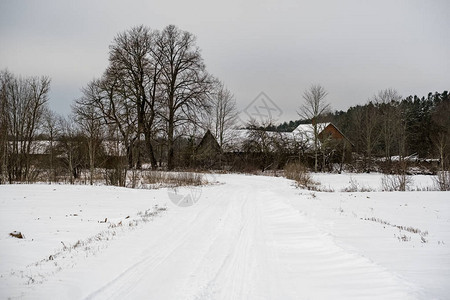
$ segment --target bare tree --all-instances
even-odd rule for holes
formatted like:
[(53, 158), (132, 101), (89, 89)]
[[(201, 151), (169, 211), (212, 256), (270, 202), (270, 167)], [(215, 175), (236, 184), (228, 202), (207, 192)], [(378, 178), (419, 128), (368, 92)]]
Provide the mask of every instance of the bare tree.
[(392, 152), (392, 148), (398, 135), (399, 123), (399, 117), (398, 102), (402, 99), (398, 92), (394, 89), (389, 88), (384, 90), (379, 91), (373, 98), (373, 102), (377, 104), (380, 112), (381, 131), (384, 147), (386, 160), (387, 159), (391, 161)]
[(0, 72), (0, 173), (0, 184), (4, 183), (8, 181), (7, 176), (8, 172), (9, 144), (9, 122), (9, 103), (8, 90), (12, 79), (13, 81), (13, 75), (6, 70)]
[(48, 160), (50, 172), (49, 181), (56, 181), (55, 157), (55, 145), (56, 139), (60, 133), (59, 119), (55, 112), (49, 109), (47, 109), (44, 114), (43, 127), (46, 136), (48, 140), (49, 144), (47, 148), (47, 152), (49, 156)]
[(59, 117), (59, 125), (61, 129), (61, 137), (59, 145), (63, 160), (64, 160), (69, 176), (69, 180), (70, 184), (73, 184), (75, 179), (79, 178), (79, 172), (81, 161), (81, 147), (80, 134), (79, 129), (73, 118), (70, 116), (67, 118)]
[(99, 80), (92, 80), (83, 91), (90, 93), (87, 98), (99, 112), (103, 118), (104, 124), (118, 134), (111, 135), (111, 137), (117, 138), (120, 137), (126, 152), (129, 169), (136, 165), (135, 147), (134, 143), (137, 137), (137, 118), (136, 107), (133, 102), (127, 101), (126, 93), (124, 93), (120, 86), (119, 77), (114, 68), (108, 68), (103, 77)]
[(298, 113), (300, 117), (311, 120), (312, 121), (314, 137), (314, 146), (315, 172), (317, 172), (318, 163), (319, 141), (319, 132), (317, 124), (322, 116), (330, 109), (330, 105), (325, 99), (328, 93), (321, 85), (316, 84), (309, 87), (303, 94), (304, 104), (300, 108)]
[[(105, 123), (109, 128), (114, 127), (120, 134), (127, 151), (129, 168), (140, 168), (142, 161), (143, 140), (153, 168), (157, 167), (157, 162), (154, 148), (159, 149), (159, 160), (163, 155), (161, 148), (161, 138), (167, 139), (167, 169), (173, 169), (174, 163), (175, 142), (192, 124), (198, 124), (200, 112), (209, 107), (214, 80), (206, 71), (199, 49), (196, 45), (195, 38), (191, 33), (183, 31), (172, 25), (167, 27), (161, 32), (152, 30), (143, 26), (134, 27), (116, 36), (110, 48), (109, 65), (102, 78), (89, 83), (85, 90), (92, 90), (91, 102), (103, 117)], [(222, 123), (223, 128), (229, 120), (225, 118)]]
[(380, 137), (379, 130), (378, 131), (379, 123), (379, 116), (378, 111), (375, 107), (371, 101), (363, 108), (363, 113), (361, 121), (359, 124), (353, 124), (356, 126), (361, 127), (362, 131), (362, 142), (364, 146), (365, 150), (365, 157), (366, 161), (365, 166), (367, 172), (370, 172), (372, 165), (372, 161), (373, 149)]
[(156, 56), (161, 67), (162, 99), (161, 107), (159, 114), (166, 124), (168, 153), (167, 169), (174, 169), (174, 143), (177, 136), (177, 128), (185, 123), (191, 123), (197, 121), (199, 111), (206, 105), (213, 81), (211, 76), (207, 73), (199, 49), (196, 45), (196, 38), (190, 33), (179, 29), (173, 25), (168, 25), (161, 33), (157, 41), (157, 47)]
[(216, 88), (212, 101), (212, 105), (211, 111), (213, 131), (216, 138), (218, 142), (220, 147), (222, 147), (225, 141), (226, 137), (226, 132), (235, 126), (238, 114), (236, 103), (233, 95), (230, 90), (227, 89), (222, 82), (219, 82)]
[(156, 112), (157, 88), (161, 71), (160, 62), (156, 59), (154, 55), (160, 55), (156, 50), (155, 42), (158, 33), (143, 26), (138, 26), (117, 35), (113, 43), (110, 48), (110, 68), (115, 70), (108, 75), (116, 75), (118, 80), (124, 101), (129, 101), (134, 104), (137, 122), (137, 130), (133, 138), (133, 142), (136, 159), (136, 167), (141, 168), (141, 136), (145, 136), (147, 148), (153, 168), (156, 168), (156, 160), (151, 139)]
[(450, 179), (448, 168), (449, 151), (448, 150), (450, 147), (450, 103), (447, 99), (447, 101), (442, 102), (438, 105), (433, 113), (432, 118), (433, 123), (435, 132), (431, 133), (432, 140), (439, 154), (440, 164), (440, 173), (438, 176), (438, 182), (441, 190), (448, 190), (450, 186), (449, 178)]
[(95, 101), (96, 87), (92, 85), (88, 85), (88, 87), (83, 90), (83, 97), (77, 99), (72, 107), (75, 122), (78, 124), (82, 134), (84, 134), (87, 139), (89, 161), (90, 177), (90, 183), (92, 186), (95, 167), (95, 159), (102, 142), (102, 123), (103, 117), (98, 109), (92, 102)]
[(37, 133), (40, 128), (43, 114), (46, 108), (50, 86), (50, 79), (47, 77), (38, 77), (18, 78), (8, 72), (4, 71), (2, 77), (2, 109), (5, 113), (2, 117), (2, 126), (4, 131), (6, 127), (6, 148), (7, 158), (8, 179), (10, 182), (17, 181), (29, 180), (31, 164), (31, 154), (34, 140)]

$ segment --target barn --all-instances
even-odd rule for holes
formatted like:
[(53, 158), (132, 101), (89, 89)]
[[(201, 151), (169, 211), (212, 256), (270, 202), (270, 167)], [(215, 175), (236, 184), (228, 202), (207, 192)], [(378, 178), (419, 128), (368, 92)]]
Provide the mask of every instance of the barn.
[[(332, 123), (328, 122), (329, 123), (316, 123), (317, 128), (318, 136), (319, 141), (323, 144), (328, 142), (329, 143), (331, 142), (335, 144), (342, 143), (346, 149), (351, 150), (353, 146), (352, 142)], [(293, 130), (293, 134), (297, 139), (301, 138), (309, 141), (312, 143), (314, 140), (314, 124), (301, 124)]]

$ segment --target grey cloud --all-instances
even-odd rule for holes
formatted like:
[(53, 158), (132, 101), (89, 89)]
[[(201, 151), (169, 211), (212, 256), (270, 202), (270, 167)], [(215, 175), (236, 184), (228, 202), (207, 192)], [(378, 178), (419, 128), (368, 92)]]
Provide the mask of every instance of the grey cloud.
[(295, 1), (291, 0), (241, 1), (222, 1), (218, 3), (204, 0), (159, 2), (149, 1), (3, 1), (0, 5), (0, 68), (24, 75), (48, 75), (52, 77), (51, 105), (59, 112), (68, 114), (72, 100), (80, 96), (80, 88), (95, 76), (100, 76), (107, 64), (108, 46), (117, 33), (140, 23), (159, 30), (170, 23), (195, 33), (209, 71), (223, 80), (234, 93), (242, 110), (262, 91), (274, 100), (283, 111), (283, 120), (297, 119), (295, 111), (300, 104), (302, 91), (313, 83), (321, 83), (329, 92), (329, 99), (334, 109), (344, 109), (363, 102), (380, 89), (394, 87), (403, 95), (415, 94), (424, 95), (430, 91), (449, 89), (450, 75), (450, 42), (447, 36), (450, 23), (447, 13), (450, 7), (449, 1)]

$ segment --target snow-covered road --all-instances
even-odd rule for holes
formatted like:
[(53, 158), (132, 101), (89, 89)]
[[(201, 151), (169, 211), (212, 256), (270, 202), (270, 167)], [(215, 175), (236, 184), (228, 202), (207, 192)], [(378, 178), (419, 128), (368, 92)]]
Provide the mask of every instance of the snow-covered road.
[[(107, 242), (108, 246), (89, 257), (74, 257), (72, 266), (45, 278), (44, 283), (23, 287), (19, 294), (25, 298), (46, 299), (235, 299), (411, 299), (442, 295), (446, 287), (433, 291), (428, 291), (395, 268), (383, 265), (383, 258), (376, 261), (366, 255), (369, 250), (355, 248), (350, 242), (347, 247), (330, 229), (340, 219), (351, 220), (346, 229), (350, 231), (354, 225), (361, 225), (355, 232), (361, 232), (367, 226), (376, 228), (365, 230), (366, 234), (389, 230), (374, 222), (363, 221), (355, 215), (344, 217), (341, 200), (338, 212), (332, 204), (329, 209), (334, 218), (323, 218), (310, 209), (310, 204), (325, 205), (325, 200), (312, 199), (320, 196), (295, 189), (290, 181), (282, 178), (236, 175), (225, 175), (218, 178), (223, 184), (203, 187), (198, 203), (189, 207), (180, 207), (172, 204), (163, 191), (140, 191), (159, 196), (159, 203), (166, 203), (169, 209), (161, 216), (135, 230), (127, 232)], [(449, 276), (445, 271), (449, 257), (448, 246), (442, 247), (443, 270), (432, 269), (423, 270), (423, 276)], [(6, 285), (2, 284), (1, 296), (9, 296)], [(375, 241), (366, 248), (384, 246), (382, 238), (379, 246)], [(401, 243), (388, 233), (393, 243)], [(394, 252), (385, 255), (397, 255), (402, 252)]]

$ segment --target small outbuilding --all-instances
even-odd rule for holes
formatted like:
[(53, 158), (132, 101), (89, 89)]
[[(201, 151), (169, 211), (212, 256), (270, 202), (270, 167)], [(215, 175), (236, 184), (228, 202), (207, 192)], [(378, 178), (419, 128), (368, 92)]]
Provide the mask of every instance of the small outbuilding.
[(196, 164), (201, 165), (208, 168), (212, 168), (220, 163), (222, 152), (221, 148), (213, 134), (208, 129), (200, 142), (197, 146), (195, 150), (195, 158)]

